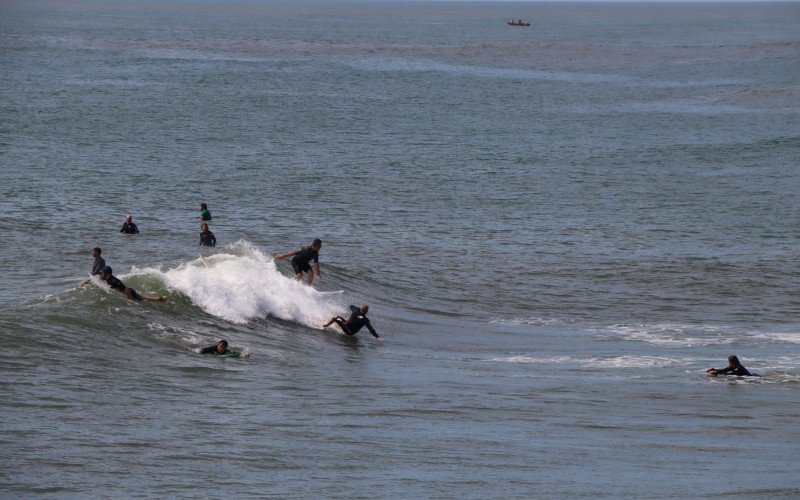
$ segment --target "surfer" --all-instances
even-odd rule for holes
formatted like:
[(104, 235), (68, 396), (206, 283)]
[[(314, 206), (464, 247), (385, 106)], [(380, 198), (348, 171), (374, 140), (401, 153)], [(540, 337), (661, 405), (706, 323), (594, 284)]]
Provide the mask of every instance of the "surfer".
[(228, 342), (225, 340), (220, 340), (217, 344), (201, 349), (200, 352), (202, 354), (209, 354), (220, 355), (227, 354), (233, 352), (228, 350)]
[(324, 330), (335, 321), (345, 334), (350, 335), (355, 335), (361, 328), (366, 326), (370, 333), (376, 338), (381, 339), (372, 326), (370, 321), (366, 316), (369, 309), (368, 305), (364, 304), (359, 308), (353, 305), (349, 306), (351, 313), (350, 317), (346, 320), (340, 316), (333, 316), (327, 323), (322, 326)]
[(201, 213), (200, 214), (200, 218), (198, 218), (202, 221), (208, 221), (212, 220), (212, 217), (209, 210), (208, 209), (206, 203), (201, 203), (200, 206)]
[(155, 302), (167, 302), (167, 296), (147, 296), (143, 297), (134, 289), (125, 286), (123, 282), (114, 276), (112, 268), (106, 265), (101, 276), (101, 277), (111, 288), (119, 291), (125, 295), (129, 299), (138, 301), (145, 300)]
[(239, 357), (240, 355), (245, 358), (249, 358), (249, 351), (242, 352), (232, 351), (228, 349), (228, 342), (225, 340), (221, 340), (216, 344), (208, 347), (202, 348), (199, 352), (203, 354), (222, 355), (230, 357)]
[(213, 233), (208, 229), (208, 224), (205, 223), (201, 224), (200, 242), (200, 246), (210, 246), (214, 247), (216, 244), (216, 239)]
[(136, 224), (132, 222), (132, 216), (133, 215), (129, 214), (126, 216), (126, 220), (120, 230), (121, 233), (128, 234), (138, 234), (139, 232), (138, 228)]
[(314, 269), (318, 278), (322, 280), (318, 257), (318, 253), (321, 248), (322, 243), (321, 239), (317, 238), (312, 243), (311, 247), (304, 247), (297, 251), (292, 251), (281, 254), (275, 257), (278, 261), (290, 256), (294, 256), (291, 261), (292, 267), (296, 275), (297, 280), (301, 280), (303, 272), (307, 273), (308, 285), (313, 284), (314, 274), (310, 265), (312, 259), (314, 262)]
[(759, 376), (748, 371), (739, 361), (736, 355), (732, 355), (728, 357), (728, 367), (723, 369), (710, 368), (706, 370), (709, 375), (714, 376), (721, 374), (725, 375), (746, 376)]
[[(101, 248), (95, 246), (92, 251), (92, 255), (94, 258), (94, 263), (90, 274), (93, 276), (100, 276), (106, 266), (104, 260), (101, 256)], [(80, 284), (84, 285), (90, 282), (89, 277)]]

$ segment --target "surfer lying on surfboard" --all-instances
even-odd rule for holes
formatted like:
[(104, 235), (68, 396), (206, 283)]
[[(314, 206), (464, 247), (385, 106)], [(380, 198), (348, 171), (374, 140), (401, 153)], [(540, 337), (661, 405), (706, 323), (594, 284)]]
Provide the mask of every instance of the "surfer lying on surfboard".
[(333, 323), (336, 322), (345, 334), (350, 335), (354, 335), (365, 325), (372, 335), (377, 338), (381, 338), (376, 332), (372, 326), (370, 321), (366, 316), (369, 309), (368, 305), (364, 304), (359, 308), (353, 305), (349, 306), (351, 313), (350, 317), (346, 320), (340, 316), (333, 316), (327, 323), (323, 325), (323, 329), (325, 329)]
[(758, 374), (754, 374), (748, 371), (739, 361), (736, 355), (732, 355), (728, 357), (728, 368), (722, 369), (710, 368), (706, 370), (708, 374), (712, 376), (721, 375), (750, 376), (759, 376)]
[(167, 296), (147, 296), (143, 297), (134, 289), (128, 287), (111, 273), (113, 272), (112, 267), (106, 266), (101, 277), (111, 288), (119, 291), (125, 295), (128, 298), (132, 300), (140, 301), (144, 300), (156, 302), (167, 302)]
[(217, 355), (225, 357), (237, 357), (241, 356), (246, 358), (249, 356), (249, 352), (240, 352), (232, 351), (228, 349), (228, 342), (225, 340), (220, 340), (217, 344), (207, 347), (203, 348), (198, 352), (201, 354), (208, 354)]

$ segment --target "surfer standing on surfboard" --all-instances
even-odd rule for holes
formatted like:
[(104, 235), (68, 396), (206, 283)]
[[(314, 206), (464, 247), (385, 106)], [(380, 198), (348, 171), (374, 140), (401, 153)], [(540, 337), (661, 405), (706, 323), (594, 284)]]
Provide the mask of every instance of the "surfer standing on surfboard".
[[(292, 251), (281, 254), (275, 257), (278, 261), (293, 255), (291, 262), (297, 280), (301, 280), (303, 272), (307, 273), (308, 285), (313, 284), (314, 274), (314, 270), (319, 279), (322, 279), (318, 257), (319, 250), (321, 249), (322, 243), (321, 239), (316, 238), (309, 247), (304, 247), (297, 251)], [(312, 259), (315, 262), (313, 271), (310, 265)]]
[(370, 320), (366, 317), (369, 307), (366, 303), (359, 308), (353, 305), (349, 306), (351, 313), (350, 317), (346, 320), (340, 316), (333, 316), (327, 323), (323, 325), (323, 330), (335, 322), (346, 335), (355, 335), (361, 328), (366, 326), (367, 328), (374, 337), (380, 339), (380, 337), (372, 326)]

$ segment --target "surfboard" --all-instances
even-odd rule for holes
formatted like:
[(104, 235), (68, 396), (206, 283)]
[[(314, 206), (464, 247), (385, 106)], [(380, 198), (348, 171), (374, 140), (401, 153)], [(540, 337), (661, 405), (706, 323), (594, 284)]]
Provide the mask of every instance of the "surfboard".
[(319, 294), (326, 296), (332, 296), (339, 295), (344, 293), (344, 290), (339, 290), (335, 291), (318, 291)]
[(205, 267), (206, 269), (210, 269), (210, 267), (207, 263), (202, 255), (200, 255), (200, 259), (202, 263)]

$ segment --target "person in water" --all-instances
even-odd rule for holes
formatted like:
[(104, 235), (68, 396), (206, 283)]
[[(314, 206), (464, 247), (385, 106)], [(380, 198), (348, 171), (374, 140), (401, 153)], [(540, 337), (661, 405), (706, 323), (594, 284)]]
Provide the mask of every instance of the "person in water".
[[(318, 257), (319, 250), (321, 249), (322, 243), (321, 239), (315, 239), (310, 247), (304, 247), (297, 251), (290, 251), (275, 257), (278, 261), (290, 256), (294, 256), (291, 261), (292, 267), (296, 275), (296, 279), (301, 280), (303, 272), (307, 273), (308, 284), (312, 285), (314, 277), (314, 270), (319, 279), (322, 279)], [(313, 272), (309, 262), (314, 261), (314, 269)]]
[(200, 354), (208, 354), (221, 355), (233, 353), (228, 348), (228, 342), (225, 340), (220, 340), (217, 344), (201, 349)]
[[(101, 256), (102, 250), (98, 247), (94, 247), (92, 251), (92, 255), (94, 258), (94, 263), (90, 274), (93, 276), (101, 276), (106, 265), (104, 260)], [(90, 282), (89, 277), (80, 284), (84, 285)]]
[(137, 301), (145, 300), (155, 302), (167, 302), (167, 296), (147, 296), (143, 297), (135, 290), (124, 285), (124, 283), (113, 275), (112, 267), (106, 266), (103, 271), (101, 277), (111, 288), (119, 291), (125, 295), (129, 299)]
[(200, 352), (201, 354), (224, 355), (235, 357), (241, 356), (245, 358), (249, 358), (249, 351), (242, 352), (232, 351), (228, 349), (228, 342), (225, 340), (220, 340), (217, 344), (207, 347), (201, 349)]
[(710, 368), (706, 370), (709, 375), (715, 376), (721, 374), (725, 375), (748, 376), (759, 376), (748, 371), (739, 361), (736, 355), (732, 355), (728, 357), (728, 367), (723, 369)]
[(128, 234), (138, 234), (139, 232), (138, 228), (136, 224), (132, 222), (132, 216), (133, 215), (129, 214), (126, 216), (126, 220), (120, 230), (121, 233)]
[(200, 218), (198, 218), (202, 221), (211, 221), (212, 217), (208, 208), (206, 204), (207, 203), (201, 203), (200, 206), (201, 213), (200, 214)]
[(340, 316), (333, 316), (327, 323), (323, 325), (323, 330), (335, 322), (342, 330), (346, 335), (354, 335), (360, 331), (362, 327), (366, 327), (375, 338), (381, 338), (372, 326), (370, 321), (366, 316), (369, 309), (368, 305), (364, 304), (359, 308), (353, 305), (349, 306), (351, 313), (350, 317), (346, 320)]
[(205, 223), (201, 224), (200, 242), (200, 246), (209, 246), (214, 247), (216, 244), (216, 239), (213, 233), (208, 229), (208, 224)]

